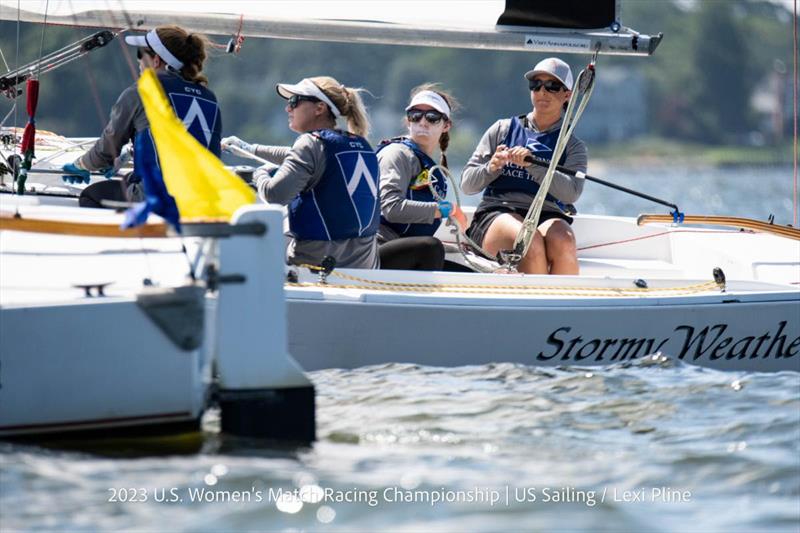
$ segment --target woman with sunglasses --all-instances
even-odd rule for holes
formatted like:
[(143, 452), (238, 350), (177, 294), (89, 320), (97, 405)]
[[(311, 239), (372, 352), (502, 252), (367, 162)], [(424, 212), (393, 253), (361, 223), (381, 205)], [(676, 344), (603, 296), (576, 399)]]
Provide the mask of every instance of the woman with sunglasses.
[[(573, 78), (569, 65), (557, 58), (546, 58), (524, 75), (528, 81), (533, 109), (529, 114), (499, 120), (487, 130), (463, 171), (461, 186), (466, 195), (483, 191), (483, 196), (467, 232), (468, 236), (490, 254), (511, 249), (529, 208), (537, 193), (546, 169), (525, 162), (525, 157), (530, 155), (550, 161), (562, 124), (562, 114), (570, 97), (573, 86)], [(544, 204), (532, 245), (518, 265), (519, 272), (539, 274), (566, 274), (577, 275), (579, 271), (574, 233), (570, 226), (572, 218), (566, 214), (567, 205), (575, 203), (582, 191), (585, 180), (556, 171)], [(588, 155), (585, 144), (572, 135), (558, 164), (575, 171), (586, 172)]]
[(433, 236), (443, 219), (452, 216), (461, 227), (466, 227), (466, 218), (458, 206), (446, 201), (447, 180), (440, 172), (429, 172), (436, 164), (433, 157), (437, 149), (441, 151), (441, 165), (447, 167), (446, 149), (449, 143), (449, 131), (452, 126), (450, 116), (456, 100), (433, 84), (425, 84), (412, 89), (410, 102), (406, 109), (406, 124), (409, 135), (384, 141), (378, 149), (378, 159), (380, 166), (381, 223), (378, 234), (381, 268), (412, 270), (443, 270), (445, 253), (443, 244)]
[[(207, 86), (208, 80), (202, 71), (208, 42), (206, 38), (173, 25), (156, 27), (144, 35), (125, 37), (126, 44), (136, 46), (140, 73), (147, 68), (154, 69), (177, 116), (185, 123), (190, 134), (218, 157), (221, 152), (220, 143), (222, 123), (216, 96)], [(156, 150), (149, 132), (149, 126), (135, 82), (121, 94), (112, 108), (109, 122), (93, 147), (75, 161), (63, 167), (65, 182), (90, 182), (90, 171), (106, 171), (106, 177), (111, 178), (130, 154), (127, 144), (131, 141), (144, 152), (139, 154), (138, 161), (158, 169)], [(135, 167), (133, 173), (123, 181), (110, 179), (93, 184), (82, 191), (79, 200), (80, 206), (101, 207), (102, 200), (138, 201), (143, 198), (140, 173)], [(146, 218), (146, 210), (143, 205), (136, 217)]]
[[(298, 84), (276, 84), (278, 95), (287, 100), (288, 127), (299, 135), (292, 147), (268, 146), (248, 143), (235, 137), (223, 138), (223, 148), (234, 146), (281, 166), (275, 171), (273, 164), (262, 166), (254, 172), (253, 181), (268, 202), (289, 206), (289, 235), (292, 239), (287, 250), (288, 263), (320, 265), (327, 256), (335, 258), (337, 267), (358, 268), (378, 268), (379, 260), (376, 236), (380, 216), (378, 199), (379, 169), (374, 151), (365, 138), (369, 128), (368, 118), (358, 89), (345, 87), (332, 77), (303, 78)], [(338, 117), (346, 117), (349, 132), (336, 129)]]

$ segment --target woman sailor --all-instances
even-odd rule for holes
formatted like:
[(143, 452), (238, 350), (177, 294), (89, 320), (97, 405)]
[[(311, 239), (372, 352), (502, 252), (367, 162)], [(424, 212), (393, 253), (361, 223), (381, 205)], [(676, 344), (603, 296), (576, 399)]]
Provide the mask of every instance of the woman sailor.
[[(550, 160), (562, 123), (562, 113), (573, 89), (573, 78), (569, 65), (557, 58), (546, 58), (525, 74), (529, 84), (533, 111), (525, 115), (497, 121), (485, 133), (462, 173), (462, 189), (467, 195), (485, 191), (466, 235), (494, 256), (498, 251), (511, 249), (529, 208), (539, 189), (539, 185), (547, 169), (530, 165), (523, 160), (530, 155), (546, 160)], [(532, 245), (518, 266), (520, 272), (540, 274), (579, 274), (575, 238), (570, 225), (573, 219), (564, 212), (565, 206), (576, 201), (582, 192), (584, 179), (556, 172), (547, 195)], [(572, 135), (558, 164), (575, 171), (586, 172), (588, 155), (585, 144)]]
[(433, 158), (437, 150), (441, 150), (441, 165), (447, 167), (446, 150), (449, 143), (452, 109), (455, 102), (452, 96), (431, 84), (425, 84), (412, 89), (410, 102), (406, 109), (406, 123), (409, 136), (396, 138), (382, 143), (378, 150), (380, 169), (381, 222), (379, 233), (381, 269), (443, 270), (445, 252), (442, 243), (433, 236), (443, 219), (451, 215), (462, 228), (466, 228), (466, 219), (460, 208), (445, 200), (447, 189), (446, 177), (439, 171), (430, 172), (436, 164)]
[[(375, 153), (365, 137), (369, 128), (368, 118), (358, 89), (346, 87), (333, 78), (322, 76), (302, 80), (295, 84), (277, 84), (276, 88), (279, 95), (287, 100), (288, 128), (300, 134), (291, 148), (251, 144), (234, 137), (223, 138), (223, 147), (235, 146), (281, 166), (270, 177), (272, 165), (265, 165), (256, 170), (253, 180), (267, 201), (289, 206), (289, 234), (292, 239), (287, 250), (288, 263), (320, 265), (326, 256), (334, 257), (337, 267), (360, 268), (378, 268), (379, 260), (376, 236), (380, 218), (378, 197), (379, 171)], [(346, 117), (349, 132), (335, 129), (338, 117)]]
[[(140, 72), (147, 68), (154, 69), (173, 108), (194, 138), (216, 155), (221, 155), (220, 143), (222, 123), (216, 96), (207, 86), (208, 80), (202, 71), (206, 55), (206, 38), (173, 25), (157, 27), (144, 35), (125, 37), (126, 44), (138, 47), (137, 54)], [(152, 162), (157, 157), (142, 103), (135, 83), (123, 91), (112, 108), (109, 122), (93, 147), (75, 161), (62, 167), (67, 181), (89, 181), (90, 171), (104, 171), (109, 178), (118, 170), (123, 147), (132, 140), (147, 153), (140, 154), (142, 162)], [(102, 199), (135, 201), (142, 200), (141, 179), (135, 170), (127, 179), (128, 191), (120, 180), (101, 181), (86, 188), (79, 198), (81, 206), (99, 207)]]

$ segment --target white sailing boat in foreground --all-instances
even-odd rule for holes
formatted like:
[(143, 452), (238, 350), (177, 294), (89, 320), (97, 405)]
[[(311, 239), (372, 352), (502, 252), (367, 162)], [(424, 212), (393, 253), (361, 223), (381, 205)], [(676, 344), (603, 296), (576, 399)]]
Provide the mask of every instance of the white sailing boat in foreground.
[[(37, 195), (2, 194), (0, 301), (0, 436), (38, 431), (47, 423), (61, 431), (101, 427), (110, 419), (118, 426), (196, 421), (211, 390), (211, 360), (219, 367), (224, 399), (240, 399), (254, 389), (309, 390), (283, 347), (307, 370), (398, 362), (428, 365), (472, 365), (496, 361), (538, 365), (601, 365), (625, 363), (658, 353), (717, 369), (764, 371), (800, 370), (800, 243), (797, 230), (738, 220), (703, 220), (708, 226), (699, 229), (660, 218), (640, 219), (586, 215), (575, 216), (581, 276), (350, 270), (337, 268), (327, 275), (285, 266), (276, 209), (246, 207), (224, 231), (201, 225), (190, 239), (125, 239), (104, 234), (43, 236), (49, 233), (70, 233), (67, 225), (42, 222), (65, 219), (82, 225), (120, 223), (109, 211), (78, 208), (69, 188), (52, 197), (41, 187)], [(352, 41), (630, 54), (651, 54), (661, 37), (642, 36), (613, 22), (609, 29), (585, 30), (481, 28), (476, 32), (465, 28), (316, 19), (303, 21), (249, 12), (244, 19), (236, 13), (236, 3), (215, 6), (229, 14), (182, 13), (178, 18), (152, 3), (129, 1), (124, 11), (57, 12), (65, 6), (55, 2), (48, 20), (117, 28), (120, 20), (137, 21), (137, 30), (176, 20), (189, 29), (210, 33), (255, 35)], [(21, 14), (0, 1), (0, 18), (41, 22), (43, 16), (31, 9)], [(147, 299), (171, 307), (170, 319), (152, 318), (145, 309)], [(266, 235), (239, 234), (233, 229), (243, 221), (265, 223)], [(462, 257), (447, 226), (439, 229), (454, 261)], [(286, 424), (293, 406), (285, 401), (282, 416), (270, 411), (276, 425)], [(187, 256), (198, 279), (186, 285)], [(251, 416), (246, 408), (234, 408), (233, 419)], [(154, 291), (144, 279), (170, 290)]]

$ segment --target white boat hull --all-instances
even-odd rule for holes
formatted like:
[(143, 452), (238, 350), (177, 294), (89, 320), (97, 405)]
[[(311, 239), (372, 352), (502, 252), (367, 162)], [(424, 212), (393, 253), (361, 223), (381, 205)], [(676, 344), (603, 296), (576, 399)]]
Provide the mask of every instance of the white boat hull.
[[(234, 215), (233, 222), (196, 230), (210, 232), (204, 237), (131, 238), (95, 236), (104, 222), (115, 234), (122, 217), (108, 210), (84, 209), (39, 203), (41, 199), (0, 195), (3, 227), (0, 242), (0, 438), (86, 434), (107, 437), (161, 433), (198, 429), (203, 410), (208, 406), (212, 384), (216, 387), (222, 431), (232, 434), (298, 442), (314, 441), (314, 388), (286, 350), (286, 312), (282, 292), (284, 273), (283, 259), (282, 210), (268, 206), (245, 206)], [(198, 280), (189, 280), (190, 262)], [(268, 324), (259, 324), (260, 317), (270, 317)], [(264, 337), (271, 339), (267, 347), (260, 344)]]
[[(581, 276), (549, 276), (344, 270), (347, 274), (374, 281), (370, 283), (330, 275), (327, 285), (311, 284), (316, 278), (301, 272), (303, 285), (287, 285), (290, 351), (307, 370), (399, 362), (444, 366), (510, 362), (533, 365), (602, 365), (623, 362), (657, 352), (691, 363), (726, 370), (775, 371), (800, 369), (800, 242), (772, 235), (714, 228), (698, 229), (670, 225), (638, 226), (633, 218), (590, 216), (576, 216), (574, 226), (578, 241)], [(728, 278), (724, 291), (714, 283), (712, 273), (718, 266)], [(439, 237), (448, 241), (447, 228), (440, 228)]]
[(754, 297), (720, 296), (704, 299), (684, 298), (673, 301), (652, 298), (623, 302), (598, 299), (578, 302), (525, 300), (512, 302), (499, 300), (475, 302), (390, 302), (378, 295), (371, 303), (289, 298), (289, 350), (306, 370), (335, 367), (349, 368), (394, 362), (439, 366), (477, 365), (498, 362), (509, 362), (537, 366), (580, 365), (606, 365), (640, 359), (649, 354), (661, 353), (689, 363), (725, 370), (760, 371), (800, 370), (800, 294)]
[(3, 308), (0, 323), (0, 398), (0, 436), (116, 429), (147, 426), (154, 430), (161, 425), (165, 431), (176, 426), (187, 427), (196, 426), (205, 403), (205, 389), (209, 380), (201, 350), (181, 350), (128, 298), (106, 303), (76, 303)]

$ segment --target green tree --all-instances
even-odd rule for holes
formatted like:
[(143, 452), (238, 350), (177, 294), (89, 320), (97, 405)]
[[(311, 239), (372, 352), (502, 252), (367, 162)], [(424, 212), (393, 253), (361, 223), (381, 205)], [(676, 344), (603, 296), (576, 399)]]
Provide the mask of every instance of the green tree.
[(687, 85), (686, 89), (694, 119), (694, 128), (689, 137), (705, 143), (731, 142), (743, 138), (750, 129), (750, 119), (749, 102), (754, 78), (749, 67), (749, 54), (746, 45), (747, 39), (734, 15), (735, 5), (725, 1), (708, 1), (700, 3), (696, 16), (698, 27), (694, 35), (691, 59), (694, 69), (694, 79)]

